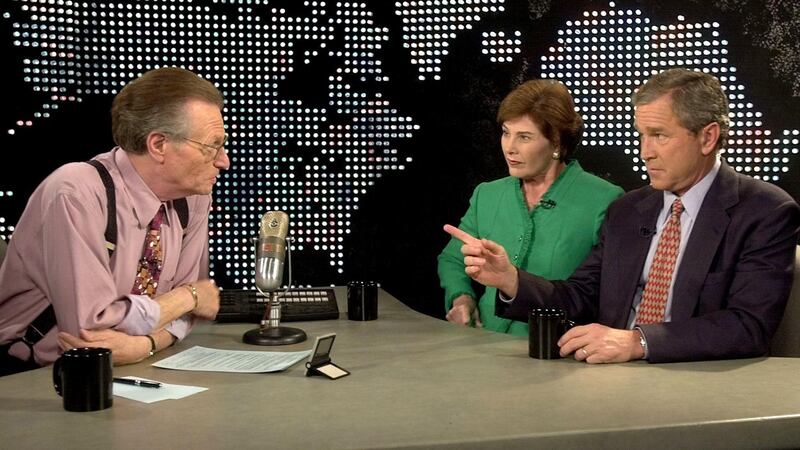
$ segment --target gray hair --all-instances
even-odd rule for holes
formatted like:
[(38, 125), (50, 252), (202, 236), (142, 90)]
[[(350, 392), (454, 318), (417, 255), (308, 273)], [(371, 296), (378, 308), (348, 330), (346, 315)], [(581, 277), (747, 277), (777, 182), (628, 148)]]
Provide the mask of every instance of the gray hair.
[(159, 131), (172, 135), (184, 135), (186, 126), (184, 107), (189, 100), (206, 101), (223, 108), (223, 96), (212, 83), (185, 69), (169, 67), (148, 71), (140, 77), (128, 83), (115, 97), (112, 104), (112, 132), (115, 143), (126, 151), (140, 154), (146, 152), (146, 139), (151, 132)]

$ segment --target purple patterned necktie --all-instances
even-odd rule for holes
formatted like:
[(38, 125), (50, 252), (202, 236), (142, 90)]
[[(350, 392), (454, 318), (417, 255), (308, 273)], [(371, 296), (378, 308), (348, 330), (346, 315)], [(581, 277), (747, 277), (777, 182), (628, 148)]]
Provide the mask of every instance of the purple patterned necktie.
[(161, 242), (161, 226), (165, 217), (165, 209), (163, 204), (161, 206), (153, 219), (150, 223), (148, 231), (145, 236), (143, 252), (139, 265), (135, 282), (131, 292), (133, 294), (145, 294), (151, 297), (154, 297), (158, 284), (160, 273), (162, 268), (163, 256)]

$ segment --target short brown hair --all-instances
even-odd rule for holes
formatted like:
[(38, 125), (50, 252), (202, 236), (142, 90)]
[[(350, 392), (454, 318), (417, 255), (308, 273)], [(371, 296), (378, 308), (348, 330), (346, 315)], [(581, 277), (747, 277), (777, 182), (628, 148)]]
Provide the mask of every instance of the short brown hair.
[(576, 112), (574, 102), (568, 90), (562, 83), (555, 80), (547, 80), (540, 79), (527, 81), (519, 86), (506, 96), (499, 107), (497, 115), (497, 123), (501, 125), (505, 122), (525, 116), (529, 117), (540, 129), (541, 133), (555, 146), (559, 149), (560, 157), (562, 161), (570, 159), (580, 143), (584, 127), (582, 117)]
[(222, 95), (213, 84), (190, 71), (180, 68), (166, 67), (149, 71), (124, 86), (113, 100), (111, 112), (112, 120), (112, 132), (115, 143), (126, 151), (133, 153), (144, 153), (146, 149), (146, 138), (152, 131), (162, 131), (168, 134), (181, 135), (185, 132), (184, 107), (189, 100), (200, 100), (215, 104), (221, 109), (224, 103)]
[(672, 109), (680, 124), (685, 128), (695, 134), (712, 122), (718, 123), (720, 127), (720, 134), (715, 148), (715, 152), (726, 145), (730, 125), (728, 100), (717, 78), (706, 73), (679, 68), (664, 71), (653, 76), (634, 93), (631, 100), (634, 106), (648, 104), (665, 95), (670, 94), (672, 99)]

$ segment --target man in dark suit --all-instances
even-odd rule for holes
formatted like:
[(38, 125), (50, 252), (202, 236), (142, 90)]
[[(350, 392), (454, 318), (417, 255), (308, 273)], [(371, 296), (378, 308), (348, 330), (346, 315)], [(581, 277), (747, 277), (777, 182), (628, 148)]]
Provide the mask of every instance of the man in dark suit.
[(524, 321), (533, 307), (564, 308), (569, 318), (585, 325), (574, 327), (560, 339), (561, 354), (592, 363), (621, 362), (644, 358), (652, 362), (682, 361), (761, 356), (766, 353), (772, 336), (780, 322), (791, 287), (795, 248), (800, 227), (800, 207), (787, 193), (772, 185), (737, 173), (717, 156), (728, 135), (728, 101), (716, 78), (706, 74), (675, 68), (654, 76), (634, 94), (635, 122), (641, 141), (641, 158), (646, 164), (651, 185), (629, 192), (609, 207), (599, 242), (567, 281), (550, 281), (514, 268), (503, 248), (492, 241), (478, 240), (448, 225), (444, 229), (463, 241), (466, 271), (474, 280), (498, 288), (497, 314)]

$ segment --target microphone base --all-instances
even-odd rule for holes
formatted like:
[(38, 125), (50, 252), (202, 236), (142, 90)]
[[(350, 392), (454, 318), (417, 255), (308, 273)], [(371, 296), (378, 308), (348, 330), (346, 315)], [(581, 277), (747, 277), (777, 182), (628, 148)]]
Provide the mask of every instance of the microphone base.
[(243, 343), (254, 345), (269, 346), (288, 345), (302, 342), (306, 340), (307, 336), (305, 332), (296, 328), (279, 326), (264, 329), (258, 328), (247, 331), (243, 336)]

